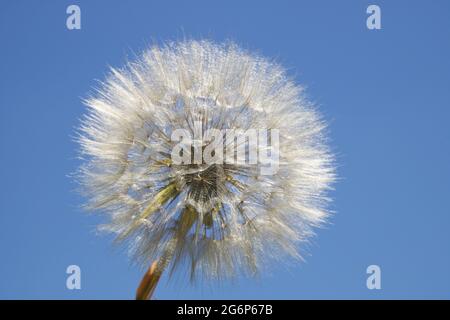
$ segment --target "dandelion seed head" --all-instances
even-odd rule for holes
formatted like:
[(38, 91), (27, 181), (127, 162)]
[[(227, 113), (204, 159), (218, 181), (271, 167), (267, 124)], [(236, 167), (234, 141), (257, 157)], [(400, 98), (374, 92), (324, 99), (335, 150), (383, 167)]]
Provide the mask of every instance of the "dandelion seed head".
[[(88, 110), (81, 124), (79, 141), (81, 153), (86, 160), (80, 169), (80, 180), (87, 197), (89, 210), (97, 210), (107, 215), (108, 220), (100, 229), (117, 235), (117, 242), (125, 242), (135, 262), (145, 265), (162, 257), (171, 257), (164, 260), (172, 272), (182, 266), (191, 278), (219, 279), (232, 277), (238, 274), (253, 275), (268, 261), (275, 259), (281, 261), (285, 256), (300, 257), (299, 244), (312, 236), (314, 228), (324, 223), (327, 217), (327, 193), (335, 179), (333, 159), (328, 147), (325, 132), (326, 125), (312, 104), (306, 99), (302, 87), (294, 83), (280, 65), (246, 51), (232, 43), (218, 44), (208, 41), (183, 41), (152, 47), (121, 69), (113, 69), (94, 95), (85, 101)], [(201, 123), (203, 129), (244, 130), (265, 128), (279, 130), (279, 145), (277, 171), (273, 174), (261, 174), (262, 163), (251, 164), (219, 163), (175, 164), (170, 156), (176, 144), (171, 138), (175, 130), (183, 128), (194, 134), (196, 121)], [(268, 152), (261, 146), (257, 154)]]

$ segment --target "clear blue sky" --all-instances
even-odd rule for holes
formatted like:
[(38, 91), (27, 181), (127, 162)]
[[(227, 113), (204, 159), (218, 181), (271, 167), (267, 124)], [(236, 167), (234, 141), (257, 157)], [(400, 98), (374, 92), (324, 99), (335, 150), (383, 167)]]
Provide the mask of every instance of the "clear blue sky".
[[(102, 218), (86, 214), (79, 207), (84, 201), (74, 190), (76, 186), (68, 175), (78, 167), (77, 147), (71, 138), (84, 109), (80, 101), (107, 72), (107, 65), (118, 66), (153, 41), (206, 37), (218, 41), (232, 39), (241, 45), (269, 57), (276, 57), (299, 82), (307, 85), (309, 94), (329, 121), (333, 147), (338, 156), (340, 180), (332, 194), (336, 213), (328, 227), (320, 230), (309, 248), (306, 262), (286, 268), (274, 265), (271, 273), (258, 280), (240, 279), (237, 285), (224, 284), (221, 288), (191, 288), (182, 281), (169, 284), (163, 279), (155, 293), (158, 299), (178, 298), (450, 298), (450, 1), (305, 1), (158, 1), (3, 1), (0, 10), (0, 298), (55, 298), (59, 299), (132, 298), (142, 271), (130, 265), (125, 251), (112, 249), (110, 237), (95, 235), (95, 226)], [(366, 28), (366, 7), (372, 3), (380, 5), (382, 12), (382, 30), (370, 31)], [(82, 30), (66, 30), (66, 9), (69, 4), (79, 4), (82, 12)], [(78, 264), (82, 271), (82, 290), (66, 290), (66, 266)], [(382, 290), (366, 289), (366, 267), (373, 263), (382, 268)]]

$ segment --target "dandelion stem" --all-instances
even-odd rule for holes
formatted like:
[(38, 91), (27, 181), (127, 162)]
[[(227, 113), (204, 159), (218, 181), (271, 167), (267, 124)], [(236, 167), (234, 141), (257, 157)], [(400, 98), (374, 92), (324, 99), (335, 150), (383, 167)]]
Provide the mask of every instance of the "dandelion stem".
[(174, 240), (172, 239), (167, 246), (160, 258), (152, 262), (152, 263), (142, 279), (136, 293), (136, 300), (150, 300), (157, 285), (163, 272), (170, 262), (172, 258), (173, 254), (173, 244)]
[(152, 263), (142, 279), (136, 293), (136, 300), (147, 300), (151, 299), (151, 297), (158, 283), (160, 278), (163, 271), (158, 268), (158, 259)]

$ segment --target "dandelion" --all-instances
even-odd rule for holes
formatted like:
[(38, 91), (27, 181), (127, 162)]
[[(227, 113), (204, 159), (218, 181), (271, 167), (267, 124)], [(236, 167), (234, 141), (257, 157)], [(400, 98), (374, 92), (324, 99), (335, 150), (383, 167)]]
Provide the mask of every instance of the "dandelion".
[[(164, 269), (171, 273), (181, 268), (191, 279), (222, 280), (238, 275), (253, 276), (269, 261), (283, 261), (288, 256), (300, 258), (299, 244), (311, 237), (314, 228), (323, 224), (329, 214), (327, 193), (335, 178), (332, 156), (327, 145), (325, 133), (326, 125), (314, 107), (305, 97), (302, 87), (294, 83), (280, 65), (244, 50), (232, 43), (218, 44), (208, 41), (183, 41), (152, 47), (121, 69), (112, 68), (110, 74), (94, 95), (84, 101), (89, 110), (82, 121), (79, 138), (81, 153), (86, 160), (80, 169), (80, 182), (88, 198), (87, 209), (100, 211), (108, 216), (108, 222), (98, 228), (116, 234), (116, 243), (126, 243), (133, 261), (143, 266), (150, 266), (137, 291), (137, 299), (150, 299)], [(195, 147), (184, 147), (179, 154), (188, 159), (212, 145), (229, 160), (235, 157), (230, 145), (245, 145), (250, 138), (217, 144), (218, 139), (206, 139), (204, 134), (196, 139), (198, 123), (203, 133), (208, 129), (248, 131), (254, 129), (267, 129), (267, 136), (259, 135), (258, 142), (266, 139), (267, 144), (258, 144), (256, 155), (270, 154), (268, 161), (245, 162), (227, 161), (206, 162), (203, 156), (192, 162), (175, 163), (172, 152), (181, 141), (172, 139), (177, 129), (187, 130)], [(268, 166), (277, 166), (273, 174), (261, 171)], [(253, 151), (243, 146), (244, 156), (249, 157)], [(276, 140), (270, 133), (277, 130)]]

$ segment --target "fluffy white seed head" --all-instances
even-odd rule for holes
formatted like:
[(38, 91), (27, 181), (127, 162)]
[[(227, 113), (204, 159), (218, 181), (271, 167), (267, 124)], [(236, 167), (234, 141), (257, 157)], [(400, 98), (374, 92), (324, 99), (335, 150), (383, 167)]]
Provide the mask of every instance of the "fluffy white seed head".
[[(325, 125), (311, 104), (305, 99), (302, 88), (287, 77), (283, 68), (263, 58), (249, 53), (230, 43), (220, 45), (207, 41), (184, 41), (159, 47), (155, 46), (143, 53), (137, 61), (131, 62), (123, 69), (114, 69), (93, 97), (86, 100), (88, 112), (82, 122), (80, 138), (81, 152), (87, 159), (80, 171), (81, 183), (89, 199), (88, 208), (106, 213), (110, 219), (101, 228), (116, 234), (119, 242), (127, 242), (134, 261), (147, 265), (156, 258), (174, 271), (180, 265), (193, 278), (220, 279), (242, 273), (253, 276), (267, 260), (290, 256), (299, 257), (298, 244), (311, 236), (313, 227), (321, 225), (327, 216), (326, 206), (328, 201), (326, 193), (335, 179), (332, 157), (327, 147), (324, 133)], [(209, 129), (228, 130), (266, 129), (279, 131), (279, 146), (277, 151), (276, 170), (273, 174), (262, 174), (263, 163), (220, 163), (174, 164), (171, 153), (178, 142), (172, 140), (175, 129), (186, 129), (194, 135), (195, 123), (200, 123), (203, 132)], [(267, 154), (270, 144), (258, 147), (258, 154)], [(209, 143), (201, 142), (201, 151)]]

